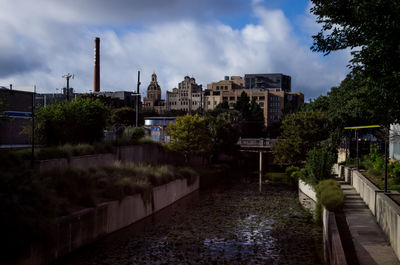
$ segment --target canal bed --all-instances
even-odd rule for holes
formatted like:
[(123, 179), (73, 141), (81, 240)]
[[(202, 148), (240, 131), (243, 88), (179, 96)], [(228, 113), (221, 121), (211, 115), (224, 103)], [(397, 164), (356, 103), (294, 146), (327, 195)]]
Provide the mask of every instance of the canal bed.
[(241, 183), (230, 187), (218, 188), (201, 191), (182, 200), (172, 207), (139, 223), (111, 235), (58, 261), (54, 264), (189, 264), (322, 264), (322, 233), (320, 227), (314, 224), (311, 215), (303, 209), (299, 202), (297, 189), (279, 184), (264, 184), (262, 193), (258, 193), (258, 185), (254, 183)]

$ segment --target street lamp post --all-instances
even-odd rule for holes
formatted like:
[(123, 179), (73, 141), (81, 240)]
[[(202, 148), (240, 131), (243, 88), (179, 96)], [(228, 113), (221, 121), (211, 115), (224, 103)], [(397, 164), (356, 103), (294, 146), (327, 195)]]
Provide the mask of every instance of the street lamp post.
[[(357, 143), (356, 146), (356, 158), (357, 170), (359, 170), (359, 153), (358, 134), (358, 129), (376, 128), (380, 128), (383, 126), (379, 125), (370, 125), (366, 126), (362, 126), (346, 127), (344, 128), (345, 130), (354, 129)], [(388, 178), (387, 174), (388, 158), (388, 152), (387, 148), (388, 138), (388, 130), (385, 126), (385, 137), (384, 135), (385, 141), (385, 168), (384, 187), (384, 191), (386, 194), (387, 190)]]
[(34, 168), (34, 161), (35, 139), (34, 141), (35, 137), (34, 131), (35, 123), (35, 115), (34, 111), (35, 107), (35, 100), (36, 86), (34, 86), (34, 90), (32, 94), (32, 113), (31, 111), (32, 119), (32, 139), (31, 156), (31, 167)]
[(138, 79), (137, 84), (136, 101), (136, 124), (135, 122), (136, 128), (138, 127), (139, 107), (139, 98), (138, 98), (140, 94), (140, 88), (139, 88), (141, 83), (140, 82), (140, 71), (138, 71)]

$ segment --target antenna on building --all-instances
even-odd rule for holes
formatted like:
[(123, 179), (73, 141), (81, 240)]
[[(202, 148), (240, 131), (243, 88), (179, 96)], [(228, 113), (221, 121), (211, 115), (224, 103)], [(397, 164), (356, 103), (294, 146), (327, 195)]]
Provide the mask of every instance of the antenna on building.
[(70, 73), (67, 74), (62, 76), (63, 79), (64, 77), (67, 81), (67, 86), (66, 91), (67, 89), (66, 93), (67, 91), (67, 101), (69, 101), (70, 97), (69, 83), (69, 79), (72, 77), (73, 80), (74, 78), (74, 74), (71, 75)]

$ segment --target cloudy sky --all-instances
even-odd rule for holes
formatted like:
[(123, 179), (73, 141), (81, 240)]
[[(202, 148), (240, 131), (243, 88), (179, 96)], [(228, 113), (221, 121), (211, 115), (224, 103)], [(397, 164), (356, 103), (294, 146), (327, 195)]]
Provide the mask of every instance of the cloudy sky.
[(312, 53), (309, 48), (312, 43), (311, 35), (317, 33), (320, 27), (309, 12), (311, 5), (309, 0), (129, 0), (0, 0), (0, 86), (17, 86), (36, 85), (38, 92), (53, 92), (66, 85), (62, 75), (69, 73), (76, 75), (70, 84), (79, 92), (88, 92), (93, 89), (93, 59), (94, 37), (101, 37), (101, 91), (136, 90), (137, 70), (141, 70), (142, 92), (147, 88), (153, 72), (157, 73), (164, 97), (166, 90), (171, 90), (187, 75), (195, 77), (197, 82), (205, 87), (209, 83), (221, 80), (226, 75), (243, 75), (247, 73), (282, 73), (292, 76), (292, 90), (304, 93), (307, 99), (324, 94), (333, 86), (338, 85), (348, 71), (346, 67), (350, 58), (349, 51), (338, 52), (325, 57), (321, 54)]

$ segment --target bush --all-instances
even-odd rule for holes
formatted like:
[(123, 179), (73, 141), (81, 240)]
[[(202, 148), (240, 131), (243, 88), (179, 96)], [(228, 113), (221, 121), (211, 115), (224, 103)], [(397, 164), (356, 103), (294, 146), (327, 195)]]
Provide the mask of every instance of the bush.
[(137, 141), (144, 137), (145, 137), (145, 132), (144, 128), (140, 127), (138, 128), (132, 128), (130, 133), (130, 137), (132, 140)]
[(306, 173), (303, 180), (307, 183), (312, 184), (318, 184), (322, 180), (327, 179), (331, 177), (332, 173), (331, 174), (332, 167), (336, 160), (336, 155), (329, 151), (327, 147), (323, 147), (319, 148), (314, 148), (307, 153), (307, 159), (305, 167)]
[(293, 165), (286, 168), (285, 173), (290, 182), (296, 182), (299, 178), (303, 178), (301, 170), (299, 167)]
[(324, 207), (330, 211), (334, 211), (338, 209), (343, 205), (344, 201), (344, 196), (343, 191), (339, 188), (340, 189), (335, 188), (331, 187), (333, 188), (328, 189), (321, 193), (320, 197), (321, 201), (321, 203)]
[(318, 183), (315, 188), (317, 197), (317, 202), (315, 214), (315, 218), (316, 222), (320, 223), (322, 219), (322, 206), (324, 206), (327, 210), (331, 211), (335, 211), (339, 209), (343, 206), (345, 196), (338, 182), (332, 179), (326, 179), (328, 180), (323, 180)]
[(389, 164), (388, 167), (389, 176), (392, 178), (393, 178), (393, 183), (396, 184), (400, 184), (400, 163), (399, 161), (395, 161), (395, 162)]
[(291, 178), (292, 174), (293, 173), (300, 170), (300, 168), (296, 166), (292, 166), (294, 165), (287, 167), (285, 171), (286, 174), (288, 178)]

